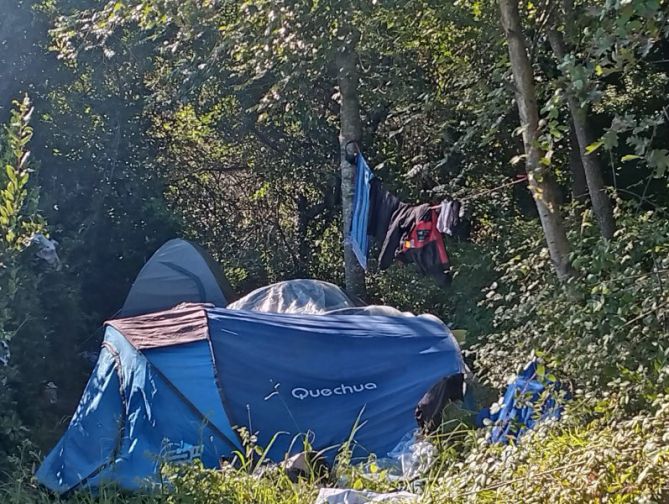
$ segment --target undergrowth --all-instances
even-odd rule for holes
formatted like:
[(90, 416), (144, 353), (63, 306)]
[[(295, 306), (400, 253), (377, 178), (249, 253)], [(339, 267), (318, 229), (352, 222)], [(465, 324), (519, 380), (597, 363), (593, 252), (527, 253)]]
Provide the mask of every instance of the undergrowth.
[[(499, 390), (533, 356), (540, 356), (548, 371), (567, 384), (573, 396), (559, 422), (547, 421), (510, 446), (488, 445), (485, 431), (460, 426), (439, 442), (439, 458), (421, 482), (399, 483), (388, 478), (370, 461), (365, 468), (344, 463), (326, 483), (382, 491), (405, 489), (421, 492), (421, 501), (430, 503), (463, 502), (616, 502), (669, 502), (669, 241), (669, 219), (654, 212), (640, 212), (619, 202), (617, 213), (618, 232), (611, 243), (599, 238), (589, 212), (574, 213), (571, 223), (573, 278), (565, 285), (559, 285), (554, 278), (538, 224), (522, 220), (506, 223), (515, 230), (513, 236), (499, 225), (492, 252), (484, 259), (495, 265), (496, 276), (478, 296), (479, 302), (470, 306), (467, 316), (489, 328), (470, 337), (466, 346), (475, 371), (483, 381)], [(234, 469), (206, 470), (196, 465), (180, 469), (169, 490), (154, 496), (123, 495), (106, 488), (96, 497), (81, 492), (68, 501), (77, 504), (164, 503), (253, 503), (268, 504), (313, 502), (321, 482), (305, 479), (293, 483), (283, 471), (270, 467), (258, 472)], [(0, 501), (12, 504), (59, 502), (39, 491), (26, 471), (0, 489)], [(471, 249), (459, 257), (474, 261), (476, 255)], [(404, 299), (405, 306), (419, 306), (421, 302)], [(448, 311), (455, 303), (443, 302), (442, 311)], [(379, 289), (387, 277), (373, 280)]]

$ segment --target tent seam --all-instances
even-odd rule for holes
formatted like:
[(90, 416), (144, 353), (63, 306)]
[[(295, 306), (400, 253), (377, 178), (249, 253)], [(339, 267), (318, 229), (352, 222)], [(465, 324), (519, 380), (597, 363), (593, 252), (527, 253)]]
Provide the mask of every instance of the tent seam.
[[(235, 423), (231, 414), (230, 408), (228, 408), (226, 398), (219, 375), (210, 332), (209, 319), (206, 308), (201, 311), (203, 311), (207, 325), (206, 336), (207, 343), (209, 347), (214, 378), (221, 402), (224, 411), (232, 428)], [(242, 439), (236, 430), (232, 429), (233, 432), (239, 442), (239, 446), (243, 445)]]

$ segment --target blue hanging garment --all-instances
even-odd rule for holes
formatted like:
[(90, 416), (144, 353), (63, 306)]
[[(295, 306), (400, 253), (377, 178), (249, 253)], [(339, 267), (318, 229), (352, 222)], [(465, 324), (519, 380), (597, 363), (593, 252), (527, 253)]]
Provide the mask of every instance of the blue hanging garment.
[[(536, 360), (529, 363), (525, 368), (508, 387), (503, 397), (501, 406), (495, 413), (491, 413), (489, 408), (484, 408), (477, 417), (476, 422), (478, 426), (483, 426), (484, 419), (488, 419), (494, 424), (489, 438), (490, 443), (500, 443), (505, 444), (512, 440), (516, 440), (528, 430), (534, 428), (537, 423), (548, 418), (560, 419), (564, 407), (558, 400), (558, 393), (562, 388), (560, 383), (549, 378), (545, 375), (539, 376), (537, 372), (538, 364)], [(563, 398), (569, 398), (566, 392)]]
[(356, 157), (355, 192), (353, 202), (353, 211), (349, 239), (354, 253), (363, 269), (367, 270), (367, 258), (369, 243), (367, 232), (368, 226), (370, 202), (370, 183), (374, 176), (363, 156), (359, 153)]

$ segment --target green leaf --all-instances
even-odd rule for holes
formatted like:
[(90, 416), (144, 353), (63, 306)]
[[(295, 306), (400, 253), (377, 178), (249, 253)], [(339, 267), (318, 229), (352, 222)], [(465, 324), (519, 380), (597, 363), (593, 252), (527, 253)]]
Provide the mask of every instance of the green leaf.
[(618, 133), (610, 128), (602, 137), (603, 144), (606, 150), (610, 150), (618, 146)]
[(586, 147), (586, 153), (589, 154), (596, 151), (597, 150), (602, 146), (604, 142), (600, 140), (595, 142), (591, 144)]
[(655, 168), (655, 177), (663, 177), (669, 169), (669, 151), (666, 149), (655, 149), (650, 152), (648, 158), (648, 162), (651, 167)]
[(623, 156), (621, 159), (621, 161), (625, 162), (633, 160), (640, 159), (641, 157), (642, 156), (631, 154), (630, 154)]
[(6, 173), (10, 181), (17, 185), (17, 180), (16, 173), (12, 165), (8, 164), (7, 164), (5, 168)]

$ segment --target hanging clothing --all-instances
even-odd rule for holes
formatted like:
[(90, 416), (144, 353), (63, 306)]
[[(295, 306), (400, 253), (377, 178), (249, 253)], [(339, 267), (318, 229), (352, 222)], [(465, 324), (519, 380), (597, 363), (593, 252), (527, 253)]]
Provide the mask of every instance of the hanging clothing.
[(368, 237), (368, 224), (370, 212), (370, 183), (374, 176), (371, 170), (367, 164), (362, 154), (358, 154), (356, 158), (355, 189), (353, 201), (353, 210), (349, 238), (352, 249), (362, 268), (367, 270), (367, 258), (369, 246)]
[[(378, 269), (385, 270), (397, 259), (405, 263), (414, 262), (423, 274), (433, 276), (441, 286), (449, 285), (451, 278), (449, 261), (442, 237), (437, 228), (438, 212), (431, 209), (429, 204), (412, 205), (402, 202), (384, 187), (382, 183), (372, 175), (362, 156), (358, 154), (356, 176), (356, 195), (354, 199), (354, 214), (352, 222), (350, 237), (354, 252), (363, 268), (367, 268), (368, 236), (373, 237), (379, 244)], [(459, 216), (460, 205), (458, 201), (454, 215)], [(362, 230), (366, 223), (366, 236), (362, 236)]]
[(437, 228), (437, 211), (428, 208), (421, 215), (407, 237), (403, 239), (401, 251), (397, 258), (403, 261), (415, 263), (420, 271), (425, 275), (432, 276), (439, 285), (446, 286), (451, 282), (450, 262), (446, 251), (443, 239)]
[(439, 232), (450, 236), (454, 235), (462, 217), (461, 210), (462, 210), (460, 201), (447, 198), (441, 202), (439, 209), (439, 215), (437, 223), (437, 228)]
[(385, 236), (383, 240), (379, 257), (379, 269), (383, 270), (387, 269), (402, 252), (402, 245), (408, 238), (412, 230), (421, 218), (429, 209), (429, 204), (424, 204), (415, 206), (400, 202), (396, 210), (392, 215)]
[(377, 243), (382, 244), (388, 232), (393, 215), (398, 209), (401, 203), (397, 197), (386, 189), (378, 178), (374, 178), (371, 182), (370, 197), (369, 217), (367, 233), (376, 240)]

